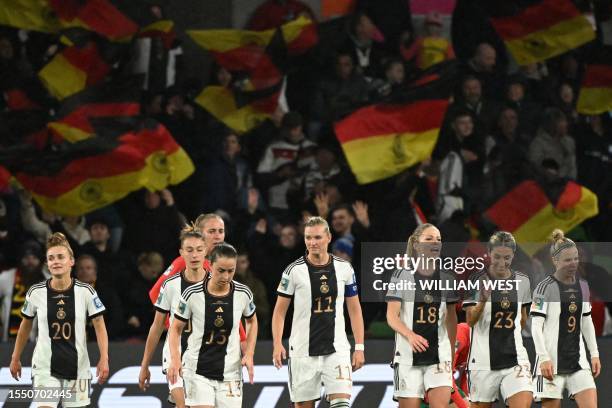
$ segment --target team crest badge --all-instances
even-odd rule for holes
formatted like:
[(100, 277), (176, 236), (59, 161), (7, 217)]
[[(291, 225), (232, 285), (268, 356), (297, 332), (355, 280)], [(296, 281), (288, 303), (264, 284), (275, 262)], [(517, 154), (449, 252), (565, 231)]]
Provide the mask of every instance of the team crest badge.
[(508, 298), (503, 298), (501, 302), (501, 307), (504, 309), (508, 309), (510, 307), (511, 303)]
[(59, 308), (59, 309), (56, 314), (57, 319), (61, 320), (65, 319), (66, 315), (65, 310), (64, 312), (63, 308)]
[(223, 320), (222, 316), (217, 316), (214, 322), (214, 326), (218, 328), (223, 326), (224, 324), (224, 318)]
[(427, 293), (424, 297), (424, 299), (425, 303), (429, 304), (433, 302), (433, 296), (429, 293)]
[(577, 306), (573, 301), (569, 306), (569, 312), (573, 314), (574, 313), (577, 311)]
[(323, 282), (320, 288), (321, 293), (326, 294), (328, 293), (330, 288), (329, 287), (326, 282)]
[(182, 302), (180, 302), (179, 307), (178, 309), (181, 314), (185, 313), (186, 307), (186, 303)]
[(281, 281), (280, 285), (283, 290), (287, 290), (288, 288), (289, 282), (288, 278), (284, 277), (283, 277)]

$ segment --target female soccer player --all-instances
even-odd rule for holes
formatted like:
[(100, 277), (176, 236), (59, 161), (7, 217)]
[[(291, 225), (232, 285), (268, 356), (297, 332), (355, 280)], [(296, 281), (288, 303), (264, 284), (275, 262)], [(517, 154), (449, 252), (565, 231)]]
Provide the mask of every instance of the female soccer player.
[(108, 338), (102, 314), (106, 309), (92, 287), (70, 277), (71, 270), (75, 262), (73, 252), (65, 236), (60, 233), (54, 233), (48, 238), (46, 256), (51, 278), (46, 281), (33, 285), (28, 292), (21, 312), (23, 317), (18, 333), (10, 365), (11, 375), (18, 380), (21, 375), (21, 366), (20, 357), (32, 327), (34, 317), (38, 319), (38, 337), (32, 360), (33, 387), (42, 391), (39, 397), (51, 394), (50, 402), (38, 402), (38, 407), (57, 407), (61, 400), (64, 407), (82, 407), (90, 404), (91, 373), (86, 340), (86, 326), (88, 318), (92, 321), (96, 334), (100, 355), (100, 359), (97, 365), (98, 383), (103, 383), (109, 376), (108, 349)]
[(474, 290), (463, 303), (468, 324), (472, 329), (471, 345), (468, 360), (469, 383), (471, 407), (480, 408), (489, 408), (497, 400), (500, 393), (504, 403), (511, 408), (530, 408), (533, 397), (530, 364), (527, 352), (522, 342), (521, 331), (528, 317), (528, 308), (531, 302), (531, 292), (529, 279), (524, 273), (510, 269), (516, 249), (515, 239), (509, 232), (499, 231), (491, 236), (488, 243), (488, 254), (490, 261), (489, 267), (470, 275), (470, 280), (478, 285), (478, 290)]
[[(173, 315), (176, 311), (181, 293), (188, 287), (202, 281), (207, 273), (202, 263), (205, 259), (206, 247), (204, 239), (195, 224), (186, 226), (182, 231), (180, 237), (181, 246), (180, 254), (186, 265), (186, 269), (164, 281), (155, 304), (156, 311), (154, 321), (150, 329), (147, 339), (139, 377), (139, 385), (142, 390), (148, 389), (150, 377), (149, 364), (165, 327), (166, 316), (170, 313), (170, 319), (172, 323)], [(182, 380), (180, 376), (174, 384), (169, 384), (169, 390), (177, 407), (181, 408), (185, 407), (185, 398)], [(165, 375), (171, 359), (168, 341), (167, 338), (163, 350), (163, 361), (162, 368)], [(186, 328), (181, 337), (181, 350), (185, 350), (188, 338), (191, 333), (191, 326), (189, 321)]]
[[(257, 321), (252, 293), (248, 287), (232, 280), (236, 269), (237, 251), (229, 244), (221, 243), (214, 247), (210, 255), (211, 271), (208, 277), (202, 282), (188, 287), (181, 295), (169, 333), (171, 360), (168, 370), (168, 379), (171, 385), (176, 383), (182, 371), (185, 386), (186, 404), (192, 408), (203, 408), (222, 407), (226, 408), (241, 407), (242, 401), (242, 378), (241, 365), (246, 366), (249, 374), (249, 381), (253, 383), (253, 358), (257, 334)], [(181, 366), (181, 360), (179, 339), (181, 333), (191, 318), (192, 332), (188, 340)], [(247, 326), (246, 351), (241, 359), (239, 324), (242, 317), (246, 318)]]
[[(601, 369), (595, 331), (591, 317), (591, 308), (588, 284), (577, 275), (579, 260), (578, 249), (573, 241), (564, 237), (563, 231), (556, 229), (552, 235), (553, 243), (550, 250), (555, 272), (538, 284), (534, 292), (531, 309), (532, 323), (532, 334), (536, 351), (536, 367), (538, 376), (536, 383), (536, 397), (542, 400), (543, 408), (560, 408), (564, 389), (568, 390), (570, 398), (575, 400), (579, 408), (597, 408), (597, 397), (594, 379), (599, 375)], [(588, 363), (585, 348), (585, 342), (591, 356), (591, 368)]]
[(394, 369), (394, 399), (398, 399), (400, 408), (418, 408), (427, 394), (430, 407), (448, 407), (453, 386), (452, 377), (452, 359), (456, 333), (457, 317), (454, 305), (458, 300), (453, 292), (429, 289), (427, 281), (449, 281), (452, 285), (453, 277), (447, 272), (441, 271), (434, 261), (440, 257), (441, 237), (439, 230), (433, 225), (428, 223), (418, 226), (408, 240), (407, 253), (411, 259), (420, 259), (417, 266), (405, 265), (404, 269), (396, 270), (391, 279), (391, 283), (412, 282), (414, 289), (397, 290), (391, 288), (386, 295), (387, 305), (387, 322), (396, 333), (393, 365)]

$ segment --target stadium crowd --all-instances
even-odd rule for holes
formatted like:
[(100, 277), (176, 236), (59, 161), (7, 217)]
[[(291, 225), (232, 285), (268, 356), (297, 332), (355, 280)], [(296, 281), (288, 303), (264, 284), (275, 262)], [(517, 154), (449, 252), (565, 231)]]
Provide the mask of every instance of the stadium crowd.
[[(42, 211), (27, 191), (9, 188), (2, 192), (0, 203), (0, 331), (2, 342), (15, 337), (27, 289), (45, 278), (44, 243), (51, 232), (64, 232), (76, 256), (75, 276), (94, 286), (108, 311), (105, 318), (110, 340), (146, 338), (155, 313), (147, 292), (178, 252), (180, 229), (202, 213), (216, 212), (225, 221), (226, 241), (239, 249), (236, 278), (251, 288), (255, 297), (261, 338), (270, 338), (270, 317), (283, 268), (305, 252), (302, 236), (304, 220), (316, 214), (327, 219), (332, 229), (332, 252), (353, 263), (359, 280), (362, 242), (404, 241), (424, 219), (437, 225), (445, 242), (463, 242), (487, 238), (496, 229), (482, 217), (483, 212), (523, 180), (534, 178), (552, 184), (572, 180), (592, 190), (599, 198), (599, 214), (574, 231), (576, 240), (612, 242), (612, 120), (609, 114), (585, 116), (576, 113), (576, 103), (587, 45), (541, 63), (517, 67), (491, 30), (469, 30), (470, 35), (462, 35), (462, 27), (484, 25), (470, 10), (455, 10), (457, 23), (449, 30), (440, 13), (430, 13), (424, 20), (412, 21), (406, 2), (358, 1), (357, 12), (343, 20), (340, 39), (320, 46), (317, 55), (306, 55), (286, 72), (285, 100), (270, 118), (243, 134), (230, 130), (194, 101), (204, 84), (238, 87), (243, 79), (220, 66), (213, 66), (210, 81), (184, 76), (180, 43), (165, 48), (159, 38), (149, 39), (150, 59), (142, 64), (142, 40), (134, 40), (131, 57), (113, 70), (146, 74), (141, 96), (142, 112), (164, 124), (193, 161), (196, 170), (185, 182), (161, 191), (138, 191), (111, 205), (80, 217), (63, 217)], [(392, 178), (365, 185), (357, 184), (334, 133), (333, 124), (361, 107), (381, 100), (404, 87), (425, 68), (453, 58), (458, 60), (459, 79), (432, 157)], [(57, 49), (58, 37), (4, 27), (0, 31), (0, 92), (6, 92), (16, 81), (34, 77)], [(254, 13), (247, 27), (259, 30), (277, 27), (301, 15), (315, 16), (307, 6), (296, 0), (281, 3), (268, 0)], [(385, 318), (385, 304), (363, 304), (366, 327)], [(551, 273), (541, 262), (527, 257), (522, 272), (539, 276)], [(161, 7), (151, 6), (151, 15), (161, 19)], [(608, 276), (598, 284), (612, 285)]]

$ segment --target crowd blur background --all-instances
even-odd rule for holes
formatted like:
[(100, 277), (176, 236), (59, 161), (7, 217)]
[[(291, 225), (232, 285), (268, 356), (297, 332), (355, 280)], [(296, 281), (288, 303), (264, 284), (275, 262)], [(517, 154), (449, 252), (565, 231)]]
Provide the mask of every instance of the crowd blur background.
[[(477, 0), (440, 1), (394, 0), (376, 1), (278, 0), (198, 2), (129, 1), (129, 7), (109, 1), (0, 0), (0, 185), (0, 331), (2, 342), (15, 338), (27, 288), (46, 277), (44, 242), (51, 232), (61, 231), (68, 236), (76, 256), (75, 277), (94, 285), (108, 311), (105, 317), (110, 340), (144, 340), (155, 313), (148, 296), (149, 289), (178, 253), (180, 227), (202, 213), (215, 212), (225, 220), (226, 241), (239, 248), (236, 278), (253, 289), (263, 339), (270, 336), (269, 324), (279, 278), (286, 265), (305, 253), (302, 221), (316, 214), (329, 220), (333, 239), (329, 251), (352, 262), (359, 279), (362, 242), (404, 241), (420, 222), (434, 222), (447, 242), (485, 241), (499, 227), (516, 233), (521, 241), (538, 242), (558, 226), (577, 241), (612, 242), (612, 53), (612, 6), (610, 1), (514, 1), (508, 10)], [(517, 255), (517, 267), (537, 278), (553, 272), (546, 253)], [(363, 310), (369, 337), (390, 335), (384, 323), (384, 304), (366, 303)], [(596, 292), (612, 294), (610, 279), (604, 263), (580, 269)], [(598, 334), (606, 334), (606, 303), (599, 302)], [(518, 22), (522, 17), (532, 25), (527, 29)], [(537, 227), (529, 226), (533, 217), (540, 217)]]

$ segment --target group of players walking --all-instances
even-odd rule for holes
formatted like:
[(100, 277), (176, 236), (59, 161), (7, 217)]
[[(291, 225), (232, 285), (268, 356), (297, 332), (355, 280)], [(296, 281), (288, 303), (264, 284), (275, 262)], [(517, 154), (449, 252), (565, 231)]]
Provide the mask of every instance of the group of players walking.
[[(488, 242), (489, 266), (469, 276), (472, 281), (505, 280), (519, 283), (511, 290), (486, 290), (484, 284), (464, 297), (462, 304), (471, 333), (468, 351), (462, 354), (467, 363), (469, 400), (472, 407), (489, 407), (500, 398), (510, 407), (529, 407), (534, 399), (541, 400), (544, 408), (559, 407), (565, 389), (581, 408), (598, 407), (594, 379), (600, 374), (600, 365), (587, 283), (578, 276), (578, 251), (575, 243), (555, 230), (550, 254), (556, 271), (537, 285), (532, 293), (528, 276), (510, 268), (517, 245), (508, 232), (495, 232)], [(178, 407), (223, 408), (242, 407), (242, 366), (246, 367), (251, 384), (254, 377), (254, 357), (258, 326), (253, 295), (248, 287), (233, 280), (238, 252), (225, 241), (223, 220), (215, 214), (205, 214), (180, 233), (180, 254), (152, 289), (151, 297), (157, 311), (145, 345), (138, 385), (145, 391), (149, 385), (151, 359), (167, 323), (168, 333), (163, 350), (163, 368), (168, 380), (170, 399)], [(288, 266), (279, 278), (278, 297), (272, 318), (273, 364), (280, 369), (287, 360), (290, 397), (296, 408), (313, 408), (323, 393), (331, 408), (350, 407), (353, 373), (364, 365), (364, 327), (355, 274), (350, 263), (327, 252), (332, 237), (326, 220), (313, 216), (305, 223), (304, 236), (307, 253)], [(108, 342), (102, 315), (105, 309), (93, 288), (71, 277), (74, 255), (63, 234), (55, 233), (48, 239), (46, 256), (51, 278), (29, 288), (22, 311), (23, 317), (9, 369), (16, 380), (22, 375), (20, 359), (35, 318), (38, 324), (38, 338), (32, 360), (33, 387), (70, 389), (76, 395), (60, 402), (67, 408), (90, 405), (91, 374), (84, 327), (90, 318), (95, 328), (100, 355), (97, 367), (98, 383), (103, 383), (109, 375)], [(417, 284), (414, 290), (390, 290), (386, 293), (388, 325), (396, 332), (392, 368), (395, 398), (401, 408), (420, 407), (424, 401), (432, 407), (467, 406), (452, 376), (460, 354), (455, 348), (467, 342), (458, 338), (456, 304), (461, 300), (454, 292), (436, 290)], [(407, 255), (433, 258), (441, 256), (441, 236), (434, 224), (422, 224), (408, 238)], [(390, 282), (456, 279), (453, 273), (423, 263), (414, 270), (408, 267), (394, 272)], [(520, 333), (531, 313), (531, 327), (537, 358), (532, 368)], [(292, 327), (287, 350), (282, 343), (285, 317), (293, 301)], [(354, 340), (353, 353), (345, 329), (345, 304)], [(38, 403), (39, 407), (58, 407), (59, 400)]]

